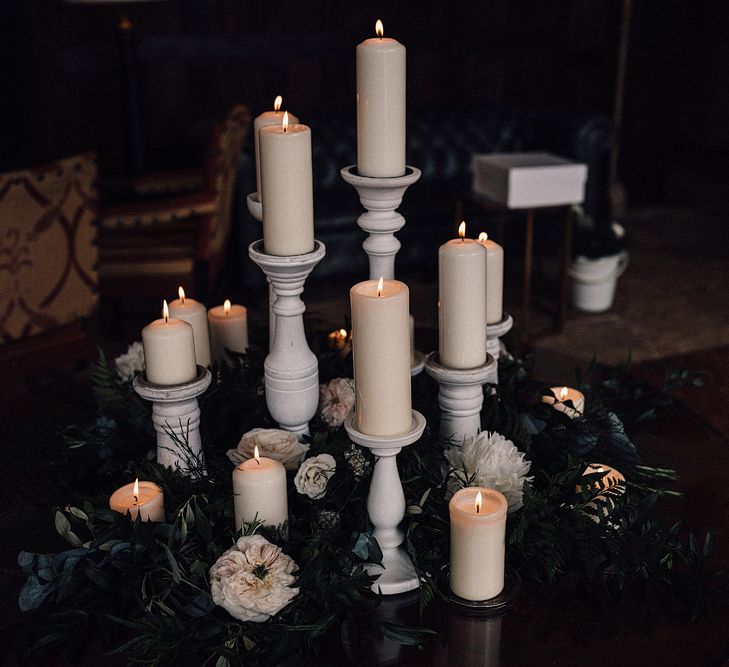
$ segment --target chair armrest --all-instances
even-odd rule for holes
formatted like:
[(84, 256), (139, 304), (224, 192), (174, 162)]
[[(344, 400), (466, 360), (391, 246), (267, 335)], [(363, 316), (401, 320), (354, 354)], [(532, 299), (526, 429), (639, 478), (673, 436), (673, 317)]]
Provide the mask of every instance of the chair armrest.
[(102, 210), (99, 219), (99, 225), (102, 230), (109, 230), (139, 226), (156, 225), (169, 223), (183, 219), (202, 216), (213, 213), (216, 207), (215, 197), (210, 193), (205, 192), (193, 195), (186, 195), (172, 198), (141, 203), (133, 203), (109, 207)]
[(176, 195), (193, 192), (201, 189), (203, 181), (203, 174), (200, 169), (194, 168), (192, 169), (148, 173), (133, 179), (132, 189), (134, 193), (141, 196), (158, 195)]

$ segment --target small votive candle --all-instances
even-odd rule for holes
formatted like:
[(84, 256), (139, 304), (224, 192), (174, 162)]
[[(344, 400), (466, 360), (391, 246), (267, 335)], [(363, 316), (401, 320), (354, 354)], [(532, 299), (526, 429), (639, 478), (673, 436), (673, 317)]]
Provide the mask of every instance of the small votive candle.
[(115, 491), (109, 499), (109, 506), (111, 510), (122, 514), (130, 514), (132, 521), (136, 520), (138, 514), (142, 521), (165, 522), (164, 494), (161, 488), (155, 483), (148, 481), (141, 481), (137, 480), (132, 483), (126, 484)]
[(504, 496), (498, 491), (482, 487), (470, 487), (458, 491), (449, 501), (450, 527), (450, 585), (453, 593), (462, 598), (474, 601), (486, 600), (495, 597), (503, 590), (505, 565), (505, 532), (508, 504)]
[[(549, 404), (556, 410), (562, 412), (572, 419), (583, 415), (585, 407), (585, 398), (583, 393), (576, 389), (564, 386), (562, 387), (551, 387), (552, 396), (546, 395), (542, 397), (542, 402)], [(572, 406), (568, 405), (566, 401), (572, 401)]]

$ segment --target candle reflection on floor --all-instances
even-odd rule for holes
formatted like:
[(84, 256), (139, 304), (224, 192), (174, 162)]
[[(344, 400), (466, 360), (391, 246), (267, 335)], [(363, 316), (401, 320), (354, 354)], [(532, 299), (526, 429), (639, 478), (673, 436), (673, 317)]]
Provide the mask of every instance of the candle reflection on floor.
[(434, 665), (465, 667), (475, 666), (486, 667), (498, 667), (500, 663), (500, 652), (503, 615), (492, 617), (484, 617), (472, 616), (456, 611), (452, 606), (440, 613), (440, 623), (438, 629), (443, 635), (434, 652)]

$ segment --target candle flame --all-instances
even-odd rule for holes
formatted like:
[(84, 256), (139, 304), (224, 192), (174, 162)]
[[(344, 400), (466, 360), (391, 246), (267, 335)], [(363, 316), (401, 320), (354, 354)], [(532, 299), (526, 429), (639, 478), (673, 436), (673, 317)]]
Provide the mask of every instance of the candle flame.
[(488, 234), (485, 232), (481, 232), (478, 237), (478, 241), (481, 242), (485, 242), (487, 239), (488, 241)]
[(162, 312), (164, 323), (167, 323), (169, 320), (169, 310), (168, 305), (166, 300), (163, 300), (163, 307)]
[(384, 34), (384, 27), (382, 21), (378, 18), (375, 25), (375, 29), (376, 35), (380, 38), (382, 38)]
[(257, 444), (254, 448), (254, 458), (259, 465), (260, 465), (260, 456), (258, 447)]
[(285, 111), (283, 117), (282, 125), (283, 129), (283, 132), (287, 132), (288, 127), (289, 123), (289, 118), (288, 113), (289, 112)]
[(377, 295), (378, 297), (382, 296), (383, 287), (384, 285), (384, 277), (380, 277), (377, 287)]
[(231, 307), (231, 303), (229, 299), (226, 299), (223, 305), (224, 313), (227, 317), (230, 313)]
[(465, 235), (466, 225), (465, 221), (462, 221), (459, 226), (458, 229), (458, 234), (459, 238), (464, 239)]
[(185, 292), (182, 286), (178, 286), (178, 293), (179, 299), (183, 305), (185, 302)]
[(136, 478), (134, 483), (133, 490), (134, 503), (138, 505), (139, 499), (139, 482), (138, 478)]
[(475, 509), (477, 514), (480, 513), (482, 505), (482, 493), (479, 491), (477, 494), (475, 501)]
[(345, 329), (341, 329), (340, 328), (339, 333), (342, 338), (346, 338), (347, 336), (347, 332)]
[(274, 111), (278, 112), (281, 108), (283, 100), (283, 99), (281, 95), (277, 95), (274, 101)]
[(559, 392), (559, 401), (563, 401), (567, 398), (568, 394), (568, 388), (564, 385)]

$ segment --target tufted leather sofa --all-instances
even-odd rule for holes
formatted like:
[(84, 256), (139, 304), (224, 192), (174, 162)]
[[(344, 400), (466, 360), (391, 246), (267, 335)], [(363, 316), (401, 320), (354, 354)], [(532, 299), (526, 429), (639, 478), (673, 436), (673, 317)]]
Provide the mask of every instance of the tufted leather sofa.
[[(587, 213), (609, 225), (607, 166), (615, 134), (612, 122), (604, 117), (535, 110), (495, 107), (490, 109), (422, 113), (409, 110), (407, 141), (407, 162), (423, 171), (421, 179), (407, 191), (400, 210), (408, 222), (398, 235), (403, 244), (397, 258), (398, 271), (432, 273), (436, 265), (438, 245), (454, 234), (454, 205), (457, 195), (471, 186), (471, 156), (475, 153), (545, 150), (581, 161), (589, 165), (585, 207)], [(337, 276), (364, 277), (367, 273), (367, 258), (360, 246), (365, 236), (355, 222), (362, 209), (355, 190), (340, 178), (340, 168), (356, 163), (356, 127), (353, 113), (350, 118), (342, 115), (301, 117), (312, 128), (313, 152), (315, 228), (317, 238), (327, 245), (329, 251), (312, 278), (319, 279)], [(238, 219), (244, 220), (241, 246), (261, 237), (260, 224), (245, 214)], [(249, 153), (244, 171), (244, 192), (254, 191), (253, 156)], [(261, 279), (257, 272), (249, 269), (243, 279), (247, 284)]]

